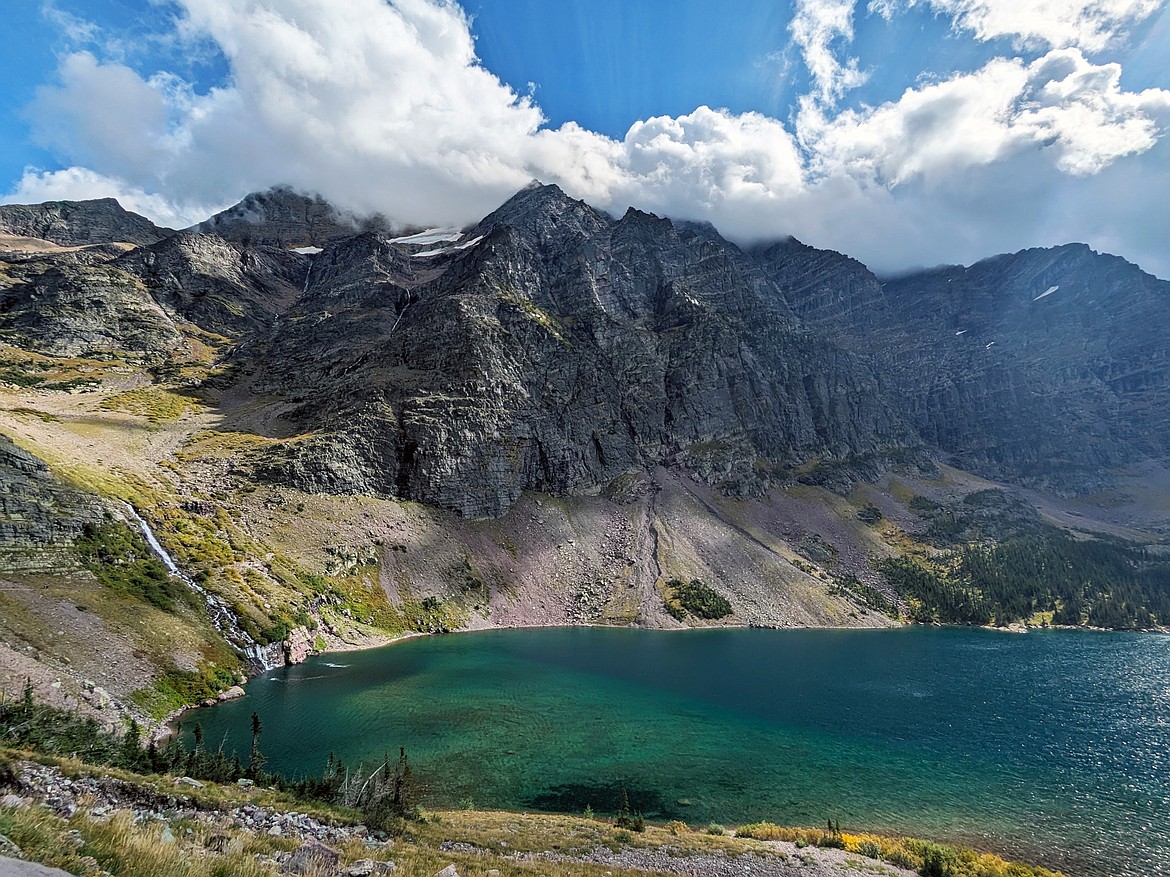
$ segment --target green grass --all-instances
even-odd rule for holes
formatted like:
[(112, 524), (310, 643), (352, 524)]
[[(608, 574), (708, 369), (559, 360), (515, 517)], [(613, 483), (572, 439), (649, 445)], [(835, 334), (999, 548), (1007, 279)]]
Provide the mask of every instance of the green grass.
[[(343, 867), (361, 857), (395, 861), (400, 877), (430, 877), (452, 862), (463, 877), (484, 877), (492, 869), (501, 876), (597, 877), (646, 874), (574, 860), (558, 861), (555, 856), (582, 856), (600, 847), (659, 849), (672, 856), (712, 855), (731, 860), (746, 853), (785, 859), (788, 855), (770, 844), (782, 840), (800, 847), (833, 846), (859, 857), (853, 866), (863, 869), (865, 860), (882, 860), (931, 877), (1056, 877), (1054, 872), (979, 852), (916, 839), (757, 823), (740, 827), (733, 836), (713, 830), (693, 832), (681, 821), (662, 826), (648, 825), (638, 834), (614, 826), (613, 821), (552, 814), (472, 810), (438, 810), (395, 825), (396, 842), (370, 850), (356, 840), (336, 844)], [(21, 847), (27, 858), (84, 875), (96, 873), (84, 857), (90, 857), (116, 877), (211, 877), (275, 875), (257, 856), (295, 849), (298, 839), (253, 833), (230, 826), (176, 818), (139, 824), (124, 810), (104, 820), (90, 818), (83, 808), (69, 820), (38, 806), (0, 807), (0, 832)], [(276, 812), (293, 810), (333, 824), (354, 825), (364, 817), (358, 811), (294, 798), (288, 791), (205, 782), (203, 788), (184, 788), (180, 794), (199, 810), (226, 810), (248, 803)], [(71, 759), (31, 756), (71, 777), (111, 777), (138, 789), (144, 801), (177, 794), (171, 777), (137, 775), (122, 769), (88, 765)], [(4, 756), (30, 756), (0, 749), (0, 781)], [(211, 846), (212, 835), (228, 841)], [(450, 850), (452, 844), (470, 845), (467, 849)]]
[(121, 411), (145, 418), (152, 423), (159, 423), (176, 420), (191, 410), (198, 409), (198, 403), (190, 397), (164, 389), (151, 387), (131, 390), (109, 397), (100, 403), (101, 408), (113, 411)]
[(108, 518), (103, 523), (87, 523), (76, 541), (76, 548), (84, 566), (92, 572), (103, 585), (120, 595), (145, 602), (167, 612), (174, 612), (179, 604), (192, 604), (192, 592), (179, 581), (171, 577), (167, 569), (154, 555), (141, 537), (125, 525)]
[(179, 709), (214, 698), (223, 690), (237, 684), (238, 662), (232, 660), (231, 665), (222, 665), (207, 661), (201, 662), (196, 672), (173, 667), (164, 671), (151, 687), (139, 689), (131, 694), (131, 700), (156, 720), (162, 719)]

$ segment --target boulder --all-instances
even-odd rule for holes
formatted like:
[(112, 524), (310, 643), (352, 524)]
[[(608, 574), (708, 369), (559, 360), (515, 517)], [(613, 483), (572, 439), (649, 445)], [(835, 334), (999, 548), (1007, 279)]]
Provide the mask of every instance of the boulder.
[(298, 874), (304, 874), (312, 872), (321, 873), (335, 873), (338, 869), (340, 857), (338, 852), (326, 845), (314, 839), (310, 839), (301, 845), (293, 854), (286, 867), (287, 873)]

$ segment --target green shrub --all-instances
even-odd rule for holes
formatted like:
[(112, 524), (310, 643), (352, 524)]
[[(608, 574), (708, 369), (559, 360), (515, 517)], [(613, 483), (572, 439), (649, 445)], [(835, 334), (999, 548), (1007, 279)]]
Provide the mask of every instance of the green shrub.
[(2, 755), (0, 755), (0, 788), (13, 788), (17, 787), (19, 780), (15, 769), (10, 760)]
[(952, 877), (955, 873), (956, 856), (954, 851), (926, 841), (922, 845), (922, 863), (918, 873), (924, 877)]
[(86, 523), (75, 544), (83, 565), (93, 573), (102, 584), (119, 594), (148, 603), (164, 611), (173, 612), (177, 601), (192, 602), (192, 592), (170, 574), (166, 567), (154, 556), (142, 537), (123, 524), (108, 519), (100, 524)]
[(864, 840), (858, 846), (858, 853), (868, 858), (879, 859), (882, 857), (882, 850), (878, 843), (870, 840)]
[(896, 847), (885, 854), (884, 860), (898, 867), (912, 870), (917, 869), (920, 865), (920, 860), (908, 851), (900, 847)]
[(706, 831), (707, 834), (715, 836), (723, 836), (726, 832), (724, 827), (720, 824), (712, 822), (707, 826)]
[(786, 835), (790, 833), (782, 830), (778, 825), (768, 822), (759, 822), (740, 826), (736, 831), (736, 836), (760, 840), (780, 840), (787, 839)]
[(664, 605), (670, 614), (681, 621), (687, 612), (697, 617), (705, 619), (719, 619), (732, 614), (731, 604), (722, 596), (698, 579), (692, 579), (688, 584), (678, 579), (671, 579), (667, 584), (667, 598)]

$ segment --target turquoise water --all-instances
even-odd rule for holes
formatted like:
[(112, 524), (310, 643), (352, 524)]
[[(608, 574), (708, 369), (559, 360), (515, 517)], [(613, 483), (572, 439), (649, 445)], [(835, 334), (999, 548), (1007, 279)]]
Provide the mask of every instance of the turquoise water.
[(436, 805), (473, 800), (477, 807), (613, 811), (622, 786), (648, 818), (735, 824), (751, 820), (818, 825), (831, 817), (845, 826), (914, 834), (972, 844), (1084, 875), (1170, 875), (1170, 637), (1057, 631), (1012, 635), (980, 630), (917, 628), (889, 631), (820, 631), (721, 630), (669, 633), (622, 629), (564, 628), (488, 632), (416, 639), (378, 650), (318, 657), (301, 666), (273, 671), (249, 684), (247, 697), (197, 712), (184, 720), (187, 730), (202, 722), (207, 743), (247, 753), (250, 714), (260, 713), (269, 768), (290, 775), (319, 772), (330, 750), (350, 764), (374, 762), (404, 746)]

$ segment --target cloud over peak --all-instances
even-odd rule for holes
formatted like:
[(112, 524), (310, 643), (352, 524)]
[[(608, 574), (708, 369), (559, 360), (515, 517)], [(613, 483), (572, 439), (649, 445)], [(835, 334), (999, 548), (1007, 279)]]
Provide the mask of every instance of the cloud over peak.
[[(845, 250), (880, 269), (977, 258), (999, 250), (1078, 239), (1112, 247), (1167, 277), (1167, 224), (1134, 214), (1132, 205), (1170, 194), (1164, 133), (1170, 125), (1170, 91), (1126, 91), (1119, 63), (1090, 57), (1158, 7), (1156, 0), (923, 0), (979, 39), (1009, 38), (1044, 45), (1029, 57), (992, 57), (976, 69), (913, 88), (880, 106), (837, 109), (841, 98), (865, 78), (851, 52), (855, 16), (867, 12), (849, 0), (797, 0), (790, 34), (810, 73), (811, 87), (792, 122), (710, 107), (638, 121), (618, 140), (569, 122), (553, 130), (531, 97), (519, 95), (479, 62), (468, 14), (452, 0), (181, 0), (180, 38), (214, 41), (231, 69), (229, 80), (203, 91), (165, 71), (145, 76), (114, 60), (79, 51), (63, 57), (56, 84), (41, 87), (30, 112), (37, 138), (62, 158), (65, 171), (28, 171), (8, 201), (118, 194), (127, 206), (170, 225), (196, 221), (248, 191), (282, 183), (317, 193), (354, 212), (379, 212), (408, 223), (463, 223), (485, 214), (533, 177), (558, 183), (572, 195), (620, 214), (629, 204), (682, 218), (707, 219), (741, 241), (793, 233), (811, 243)], [(867, 9), (888, 17), (913, 4), (874, 0)], [(1131, 202), (1121, 200), (1117, 186), (1133, 187)], [(1062, 202), (1059, 214), (1040, 207)]]

